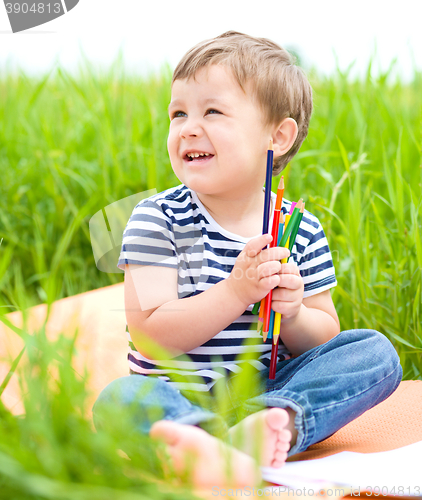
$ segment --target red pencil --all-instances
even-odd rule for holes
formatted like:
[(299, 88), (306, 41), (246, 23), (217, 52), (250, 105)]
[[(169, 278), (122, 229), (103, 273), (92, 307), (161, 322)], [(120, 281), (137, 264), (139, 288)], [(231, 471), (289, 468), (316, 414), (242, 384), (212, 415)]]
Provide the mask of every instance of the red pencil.
[(269, 379), (274, 381), (275, 377), (277, 360), (278, 360), (278, 353), (279, 339), (279, 335), (273, 337), (272, 347), (271, 354), (270, 364)]

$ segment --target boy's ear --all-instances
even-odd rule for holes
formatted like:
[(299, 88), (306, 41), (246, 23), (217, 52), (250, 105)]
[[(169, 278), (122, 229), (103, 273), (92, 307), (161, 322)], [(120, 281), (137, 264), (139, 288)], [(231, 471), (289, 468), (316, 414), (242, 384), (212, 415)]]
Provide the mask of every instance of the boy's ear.
[(298, 132), (298, 127), (296, 121), (292, 118), (285, 118), (276, 128), (273, 135), (274, 157), (280, 156), (286, 153), (290, 150), (296, 139)]

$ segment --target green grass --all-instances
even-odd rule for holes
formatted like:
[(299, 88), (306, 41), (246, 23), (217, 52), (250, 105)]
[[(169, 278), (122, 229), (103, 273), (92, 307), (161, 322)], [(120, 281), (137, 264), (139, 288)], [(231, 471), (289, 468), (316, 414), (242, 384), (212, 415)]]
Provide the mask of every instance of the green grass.
[(86, 417), (90, 409), (86, 407), (88, 393), (86, 386), (88, 375), (81, 376), (69, 367), (74, 354), (74, 340), (61, 336), (54, 342), (48, 341), (43, 330), (30, 337), (23, 331), (17, 332), (25, 338), (25, 349), (29, 360), (20, 371), (20, 382), (25, 394), (24, 403), (25, 414), (15, 418), (0, 404), (0, 498), (11, 500), (19, 499), (88, 500), (128, 500), (167, 499), (182, 500), (194, 498), (186, 487), (170, 488), (175, 475), (164, 476), (162, 462), (157, 459), (155, 443), (147, 437), (134, 440), (128, 432), (130, 415), (125, 414), (116, 407), (109, 418), (119, 424), (105, 432), (94, 432), (91, 420)]
[[(170, 70), (164, 67), (160, 73), (141, 78), (129, 75), (118, 59), (107, 73), (97, 74), (86, 63), (76, 77), (59, 68), (40, 79), (3, 71), (0, 80), (0, 315), (122, 281), (122, 275), (101, 273), (96, 268), (91, 249), (88, 224), (91, 216), (107, 205), (135, 193), (156, 188), (158, 192), (179, 184), (171, 169), (166, 150)], [(410, 84), (391, 79), (390, 73), (373, 78), (369, 66), (366, 79), (355, 80), (340, 72), (327, 78), (310, 73), (315, 105), (308, 138), (284, 174), (287, 186), (286, 197), (292, 199), (305, 198), (307, 208), (320, 218), (330, 243), (339, 282), (332, 295), (344, 330), (354, 328), (375, 328), (389, 337), (400, 355), (405, 379), (422, 379), (421, 275), (422, 271), (422, 74), (416, 71)], [(0, 486), (8, 498), (84, 498), (187, 498), (187, 492), (160, 493), (152, 478), (163, 476), (159, 462), (135, 454), (130, 462), (115, 451), (117, 443), (133, 451), (125, 436), (96, 434), (86, 416), (86, 378), (78, 378), (68, 365), (73, 353), (73, 343), (63, 338), (49, 344), (42, 331), (32, 338), (23, 331), (31, 364), (19, 376), (30, 389), (25, 399), (26, 416), (15, 418), (0, 406)], [(139, 446), (147, 455), (152, 445), (147, 439)], [(56, 378), (46, 376), (48, 366), (55, 365)]]

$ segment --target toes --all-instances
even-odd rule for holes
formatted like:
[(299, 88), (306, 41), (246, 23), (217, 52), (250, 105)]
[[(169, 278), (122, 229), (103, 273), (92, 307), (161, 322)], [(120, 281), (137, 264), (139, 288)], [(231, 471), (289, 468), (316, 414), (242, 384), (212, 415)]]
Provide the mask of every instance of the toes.
[(285, 442), (290, 443), (292, 438), (292, 434), (290, 430), (286, 429), (283, 429), (277, 433), (277, 438), (279, 443)]
[(276, 451), (285, 452), (289, 451), (290, 447), (290, 442), (282, 441), (278, 441), (276, 445)]
[(286, 461), (287, 457), (287, 452), (277, 451), (275, 452), (274, 458), (271, 464), (271, 467), (275, 468), (279, 468), (283, 466)]
[(274, 458), (274, 460), (278, 461), (282, 461), (284, 462), (287, 458), (287, 452), (283, 451), (278, 451), (278, 449), (275, 453)]
[(272, 464), (271, 465), (272, 468), (281, 468), (283, 465), (284, 467), (285, 461), (279, 461), (273, 460)]
[(266, 415), (266, 421), (268, 426), (272, 429), (278, 431), (286, 427), (289, 421), (289, 416), (286, 410), (279, 408), (270, 408)]

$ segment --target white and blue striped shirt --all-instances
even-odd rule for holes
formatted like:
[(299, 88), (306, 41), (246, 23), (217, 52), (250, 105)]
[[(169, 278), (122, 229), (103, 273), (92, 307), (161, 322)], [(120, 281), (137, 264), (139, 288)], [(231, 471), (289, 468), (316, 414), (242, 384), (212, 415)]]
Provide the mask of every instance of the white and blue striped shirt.
[[(124, 269), (126, 264), (153, 265), (175, 268), (178, 272), (178, 298), (183, 299), (200, 293), (229, 276), (237, 257), (251, 238), (246, 238), (227, 231), (214, 220), (200, 201), (196, 193), (183, 184), (143, 200), (135, 207), (124, 232), (121, 252), (118, 267)], [(167, 360), (148, 359), (138, 352), (133, 344), (128, 329), (129, 345), (128, 359), (131, 373), (157, 376), (181, 390), (212, 391), (212, 386), (221, 378), (240, 371), (242, 360), (238, 359), (240, 354), (254, 352), (253, 359), (246, 361), (260, 371), (269, 367), (271, 354), (271, 339), (264, 343), (262, 337), (256, 332), (257, 317), (251, 313), (252, 303), (240, 317), (208, 341), (183, 355)], [(337, 284), (331, 255), (326, 238), (319, 220), (309, 212), (305, 211), (291, 256), (298, 266), (304, 282), (304, 298), (332, 288)], [(280, 360), (291, 358), (290, 354), (280, 340), (278, 355)], [(291, 202), (283, 200), (282, 211), (287, 214), (290, 210)], [(276, 195), (272, 193), (272, 207), (275, 206)]]

